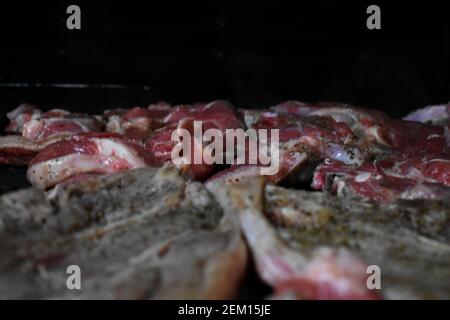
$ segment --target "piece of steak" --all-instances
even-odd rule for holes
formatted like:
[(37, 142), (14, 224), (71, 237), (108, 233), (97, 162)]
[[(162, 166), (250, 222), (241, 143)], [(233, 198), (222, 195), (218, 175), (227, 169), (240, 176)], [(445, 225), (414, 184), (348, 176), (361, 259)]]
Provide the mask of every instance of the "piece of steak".
[(42, 150), (49, 145), (65, 138), (55, 137), (47, 139), (44, 141), (35, 141), (31, 140), (19, 135), (9, 135), (7, 136), (0, 136), (0, 165), (4, 164), (17, 165), (27, 165), (32, 158), (35, 157), (38, 152)]
[(121, 134), (131, 142), (137, 143), (143, 145), (147, 139), (151, 137), (154, 131), (164, 125), (164, 118), (171, 112), (171, 107), (168, 103), (160, 102), (159, 103), (150, 105), (147, 107), (135, 107), (131, 109), (125, 110), (124, 109), (110, 110), (105, 111), (104, 116), (106, 123), (106, 132), (113, 132)]
[(372, 153), (382, 152), (386, 147), (390, 148), (400, 145), (399, 139), (401, 139), (401, 135), (395, 130), (395, 126), (387, 115), (377, 110), (357, 107), (345, 104), (335, 103), (324, 103), (319, 104), (320, 108), (308, 114), (312, 116), (330, 117), (339, 123), (345, 123), (359, 139), (358, 144), (366, 147), (370, 149)]
[(394, 161), (392, 158), (377, 162), (364, 163), (360, 166), (350, 166), (338, 161), (334, 161), (328, 159), (318, 166), (314, 173), (312, 187), (317, 190), (327, 190), (338, 196), (356, 195), (365, 199), (370, 199), (382, 203), (388, 203), (400, 199), (447, 199), (450, 195), (450, 187), (444, 183), (448, 173), (446, 169), (448, 163), (441, 159), (437, 158), (431, 158), (433, 159), (425, 162), (427, 156), (423, 156), (419, 158), (411, 155), (410, 157), (402, 161), (398, 160)]
[(275, 174), (267, 177), (273, 183), (284, 183), (289, 180), (296, 180), (292, 177), (298, 178), (303, 172), (308, 171), (310, 165), (318, 162), (327, 157), (338, 159), (350, 164), (361, 163), (366, 156), (365, 151), (355, 144), (356, 139), (354, 134), (350, 128), (344, 123), (339, 123), (330, 117), (312, 116), (308, 114), (317, 109), (305, 104), (293, 102), (287, 102), (272, 108), (272, 111), (261, 113), (256, 121), (252, 125), (252, 129), (258, 130), (267, 130), (269, 138), (274, 130), (278, 130), (279, 142), (279, 171)]
[(378, 127), (379, 136), (386, 137), (386, 144), (381, 151), (379, 143), (375, 148), (371, 156), (366, 159), (364, 163), (357, 165), (345, 163), (327, 158), (316, 170), (312, 184), (313, 188), (321, 190), (327, 188), (338, 194), (345, 193), (356, 194), (363, 197), (386, 203), (393, 201), (398, 198), (404, 198), (409, 199), (413, 198), (436, 199), (448, 197), (450, 161), (449, 141), (444, 127), (417, 122), (380, 118), (379, 123), (384, 124)]
[(13, 110), (6, 114), (10, 122), (6, 128), (5, 131), (10, 134), (21, 134), (22, 132), (24, 123), (30, 121), (30, 120), (39, 118), (42, 112), (42, 111), (35, 106), (31, 104), (23, 103)]
[[(228, 101), (217, 100), (206, 104), (201, 103), (190, 106), (186, 105), (175, 106), (171, 112), (164, 119), (164, 127), (157, 129), (152, 137), (146, 141), (145, 148), (157, 158), (161, 164), (168, 162), (172, 162), (172, 153), (178, 141), (172, 140), (172, 135), (178, 130), (186, 130), (190, 133), (191, 155), (190, 159), (185, 155), (186, 159), (185, 163), (179, 164), (179, 168), (186, 177), (196, 180), (203, 181), (210, 177), (217, 169), (217, 164), (207, 164), (203, 159), (204, 151), (208, 141), (204, 141), (203, 135), (200, 142), (195, 136), (194, 127), (194, 122), (201, 123), (202, 134), (209, 129), (218, 129), (225, 139), (224, 135), (227, 129), (243, 129), (244, 125), (237, 111)], [(225, 150), (216, 150), (218, 153), (215, 157), (225, 160)], [(201, 163), (195, 163), (194, 158), (196, 154), (200, 156)], [(225, 148), (225, 141), (223, 145)]]
[(100, 117), (68, 112), (64, 110), (54, 109), (44, 113), (33, 105), (23, 104), (7, 114), (10, 122), (6, 129), (7, 134), (18, 134), (0, 137), (0, 164), (26, 165), (37, 153), (52, 143), (65, 139), (79, 133), (94, 132), (98, 132), (102, 131), (104, 126)]
[[(225, 212), (200, 183), (185, 181), (174, 168), (166, 166), (160, 169), (146, 168), (92, 179), (69, 185), (59, 191), (51, 202), (45, 199), (41, 190), (29, 189), (0, 197), (0, 253), (0, 297), (4, 299), (67, 299), (71, 298), (84, 299), (216, 299), (233, 297), (245, 270), (246, 262), (246, 249), (239, 230), (239, 224), (235, 216)], [(69, 290), (66, 285), (68, 275), (65, 270), (71, 265), (79, 266), (81, 273), (81, 290)]]
[[(257, 271), (262, 279), (274, 288), (276, 298), (290, 297), (305, 299), (397, 299), (450, 298), (450, 284), (447, 280), (450, 273), (450, 206), (448, 201), (424, 201), (404, 200), (381, 206), (370, 204), (349, 198), (337, 199), (326, 193), (292, 190), (265, 184), (262, 178), (258, 177), (222, 184), (209, 184), (208, 186), (221, 204), (239, 215), (244, 233), (256, 262)], [(381, 269), (381, 289), (368, 289), (367, 282), (372, 273), (366, 268), (373, 265)]]
[(22, 136), (31, 140), (42, 141), (50, 138), (70, 136), (75, 134), (89, 132), (100, 132), (103, 128), (103, 123), (98, 119), (96, 117), (82, 114), (67, 114), (63, 116), (52, 116), (46, 117), (44, 113), (40, 119), (36, 119), (25, 122), (23, 126)]
[(68, 111), (59, 109), (53, 109), (44, 113), (33, 105), (26, 104), (23, 104), (7, 114), (10, 122), (6, 129), (6, 133), (17, 133), (28, 139), (38, 141), (42, 141), (60, 136), (69, 136), (77, 133), (90, 132), (100, 132), (103, 128), (103, 124), (100, 117), (77, 113), (72, 113)]
[(44, 189), (50, 188), (68, 179), (81, 174), (98, 173), (109, 174), (144, 167), (157, 165), (156, 159), (148, 152), (138, 145), (129, 142), (120, 135), (112, 133), (88, 133), (76, 135), (68, 139), (54, 143), (45, 148), (41, 151), (30, 161), (27, 175), (30, 182), (37, 187)]

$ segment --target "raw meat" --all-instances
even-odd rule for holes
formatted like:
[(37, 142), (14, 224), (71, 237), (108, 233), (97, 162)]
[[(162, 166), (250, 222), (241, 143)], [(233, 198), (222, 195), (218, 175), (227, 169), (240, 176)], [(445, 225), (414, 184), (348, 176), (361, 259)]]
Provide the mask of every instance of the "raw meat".
[(34, 158), (30, 161), (27, 176), (31, 183), (39, 188), (46, 189), (50, 188), (70, 178), (80, 174), (93, 173), (101, 173), (108, 174), (149, 166), (156, 165), (157, 163), (150, 153), (146, 152), (143, 148), (129, 142), (117, 134), (109, 133), (88, 133), (73, 136), (72, 138), (52, 144), (45, 148)]
[(97, 132), (102, 130), (103, 124), (99, 118), (94, 116), (90, 116), (85, 114), (71, 113), (67, 111), (58, 109), (54, 109), (44, 113), (33, 105), (23, 104), (19, 107), (7, 114), (10, 121), (5, 132), (21, 134), (22, 136), (31, 140), (41, 141), (59, 136), (69, 136), (76, 133), (89, 132)]
[(64, 139), (78, 133), (89, 132), (100, 132), (104, 125), (99, 117), (82, 114), (71, 113), (64, 110), (54, 109), (47, 112), (43, 113), (33, 105), (23, 104), (19, 107), (7, 114), (10, 121), (5, 132), (17, 134), (0, 138), (0, 164), (26, 165), (39, 151), (51, 144)]
[[(193, 106), (189, 106), (183, 105), (174, 107), (173, 111), (164, 119), (165, 126), (163, 128), (156, 130), (154, 135), (145, 142), (145, 148), (157, 158), (161, 164), (172, 160), (171, 154), (173, 149), (177, 142), (172, 140), (172, 135), (175, 130), (180, 129), (186, 129), (191, 135), (191, 158), (188, 164), (182, 164), (178, 166), (186, 177), (202, 181), (206, 179), (213, 174), (217, 166), (204, 163), (199, 164), (195, 164), (193, 158), (195, 153), (202, 155), (202, 157), (206, 141), (196, 142), (194, 135), (194, 121), (201, 121), (203, 133), (209, 129), (218, 129), (224, 135), (226, 129), (242, 129), (244, 126), (238, 114), (232, 105), (226, 101), (214, 101), (207, 104), (197, 104)], [(225, 153), (223, 153), (223, 158), (225, 157)]]
[(151, 105), (146, 108), (141, 107), (137, 107), (127, 110), (120, 109), (118, 110), (110, 110), (105, 112), (104, 115), (106, 119), (106, 131), (118, 133), (124, 135), (129, 141), (143, 145), (146, 139), (150, 138), (154, 131), (164, 125), (164, 118), (171, 112), (171, 105), (161, 102), (156, 104)]
[[(450, 195), (450, 188), (444, 185), (438, 183), (433, 179), (424, 179), (420, 172), (409, 165), (411, 175), (404, 172), (402, 175), (397, 168), (384, 168), (378, 164), (370, 163), (365, 163), (360, 166), (350, 166), (337, 161), (327, 160), (317, 167), (313, 177), (312, 188), (319, 190), (328, 190), (335, 194), (342, 196), (356, 195), (365, 199), (370, 199), (382, 203), (389, 203), (399, 199), (447, 199)], [(431, 170), (423, 170), (424, 174)], [(447, 175), (446, 170), (441, 175)], [(439, 166), (438, 161), (435, 166)], [(434, 167), (434, 162), (430, 164)], [(407, 162), (404, 162), (405, 167)]]
[(39, 118), (42, 112), (34, 105), (24, 103), (20, 105), (15, 109), (8, 113), (7, 116), (10, 121), (8, 125), (5, 130), (7, 133), (11, 133), (20, 134), (22, 133), (24, 123), (33, 119)]
[(0, 136), (0, 165), (4, 164), (19, 165), (27, 165), (30, 160), (41, 150), (47, 146), (53, 143), (61, 140), (61, 138), (59, 137), (50, 138), (44, 141), (37, 142), (23, 137), (18, 135)]

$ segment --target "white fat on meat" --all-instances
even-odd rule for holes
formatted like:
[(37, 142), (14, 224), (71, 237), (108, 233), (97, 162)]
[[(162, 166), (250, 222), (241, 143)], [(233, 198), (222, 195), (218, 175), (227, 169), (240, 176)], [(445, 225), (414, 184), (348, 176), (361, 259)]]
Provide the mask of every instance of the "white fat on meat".
[(42, 189), (47, 189), (65, 180), (78, 174), (87, 173), (112, 173), (145, 167), (148, 165), (144, 161), (133, 148), (113, 139), (102, 139), (94, 138), (89, 140), (95, 143), (98, 153), (95, 155), (88, 155), (75, 153), (33, 164), (28, 170), (27, 174), (28, 178), (32, 184)]
[(37, 119), (41, 116), (42, 112), (33, 105), (23, 103), (16, 108), (8, 113), (7, 114), (7, 118), (11, 121), (6, 130), (11, 133), (21, 133), (24, 123), (33, 119)]
[[(34, 140), (40, 140), (45, 139), (49, 137), (63, 135), (70, 135), (75, 133), (88, 132), (97, 132), (100, 128), (99, 123), (97, 119), (93, 117), (88, 117), (84, 118), (66, 118), (68, 119), (60, 118), (35, 119), (28, 121), (23, 124), (22, 135), (27, 138)], [(51, 126), (56, 123), (67, 124), (73, 123), (76, 127), (63, 130), (53, 130), (53, 132), (44, 137), (45, 132), (47, 128)]]
[(58, 141), (63, 140), (59, 137), (54, 137), (38, 142), (28, 139), (22, 136), (16, 135), (10, 135), (6, 136), (0, 136), (0, 150), (10, 149), (14, 148), (37, 152), (41, 150), (47, 146)]

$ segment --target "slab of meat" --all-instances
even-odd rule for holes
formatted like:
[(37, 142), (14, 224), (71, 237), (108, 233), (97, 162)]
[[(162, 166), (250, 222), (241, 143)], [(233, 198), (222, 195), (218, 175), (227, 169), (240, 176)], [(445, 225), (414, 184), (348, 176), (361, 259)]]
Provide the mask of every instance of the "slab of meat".
[(104, 113), (104, 117), (106, 118), (106, 131), (118, 133), (124, 135), (129, 141), (140, 144), (144, 143), (146, 139), (150, 138), (154, 131), (164, 125), (164, 118), (171, 112), (171, 105), (161, 102), (144, 108), (145, 107), (137, 107), (127, 110), (122, 109), (114, 110), (109, 110)]
[[(234, 297), (245, 270), (246, 262), (246, 251), (235, 216), (225, 213), (200, 183), (188, 183), (172, 168), (165, 167), (160, 169), (148, 168), (92, 179), (68, 186), (51, 202), (46, 201), (42, 192), (36, 189), (28, 189), (0, 197), (0, 298), (5, 299), (207, 299), (227, 299)], [(72, 264), (80, 267), (82, 279), (82, 290), (68, 290), (66, 284), (68, 275), (65, 270)]]
[(392, 151), (393, 147), (404, 146), (428, 146), (431, 151), (444, 150), (442, 129), (426, 127), (428, 134), (432, 139), (418, 142), (416, 137), (409, 132), (422, 124), (397, 123), (382, 113), (374, 110), (367, 110), (347, 105), (327, 104), (312, 105), (296, 101), (286, 101), (265, 112), (256, 111), (244, 112), (246, 119), (247, 125), (255, 129), (278, 129), (280, 138), (280, 169), (278, 173), (268, 177), (269, 181), (278, 184), (287, 182), (294, 185), (302, 184), (304, 180), (311, 179), (311, 174), (307, 175), (311, 167), (327, 158), (337, 160), (349, 165), (359, 165), (379, 154)]
[(317, 168), (313, 183), (314, 188), (323, 190), (326, 185), (339, 194), (343, 192), (347, 192), (382, 202), (389, 202), (399, 198), (408, 198), (435, 199), (444, 198), (449, 195), (450, 177), (449, 179), (450, 161), (449, 145), (445, 133), (445, 129), (441, 127), (415, 122), (392, 120), (395, 125), (392, 130), (396, 130), (397, 139), (403, 142), (398, 146), (375, 156), (374, 159), (360, 166), (351, 166), (338, 162), (329, 160)]
[(24, 165), (41, 150), (52, 143), (59, 141), (78, 133), (89, 132), (98, 132), (102, 130), (103, 126), (102, 120), (97, 117), (81, 114), (71, 113), (64, 110), (54, 109), (47, 112), (43, 113), (33, 105), (23, 104), (6, 115), (11, 120), (5, 131), (9, 133), (19, 134), (4, 137), (0, 137), (0, 164), (7, 164)]
[[(193, 158), (196, 153), (202, 156), (207, 141), (195, 141), (194, 136), (194, 121), (201, 121), (203, 134), (207, 129), (218, 129), (224, 135), (226, 129), (234, 129), (243, 128), (244, 126), (237, 112), (229, 102), (225, 101), (214, 101), (207, 104), (197, 104), (193, 106), (185, 106), (187, 105), (176, 106), (164, 119), (165, 126), (163, 128), (156, 130), (154, 135), (146, 141), (145, 148), (157, 158), (161, 164), (167, 162), (172, 161), (172, 151), (178, 142), (172, 140), (172, 134), (178, 129), (186, 129), (191, 135), (191, 159), (187, 159), (190, 163), (178, 165), (185, 176), (196, 180), (203, 181), (213, 174), (217, 167), (215, 164), (206, 164), (203, 160), (201, 164), (195, 164)], [(225, 157), (225, 152), (222, 156)]]
[(31, 140), (41, 141), (59, 136), (67, 136), (84, 132), (97, 132), (102, 130), (103, 124), (101, 120), (97, 117), (84, 114), (72, 113), (64, 110), (56, 109), (51, 110), (44, 113), (33, 105), (23, 104), (19, 107), (7, 114), (10, 121), (5, 132), (21, 134), (22, 136)]
[(292, 113), (293, 114), (282, 113), (266, 112), (261, 115), (258, 120), (252, 127), (257, 130), (262, 129), (266, 129), (270, 130), (275, 129), (279, 130), (280, 150), (280, 169), (278, 173), (268, 177), (271, 182), (279, 183), (305, 169), (308, 164), (316, 162), (326, 157), (330, 157), (340, 159), (348, 163), (361, 163), (365, 156), (363, 151), (354, 144), (354, 134), (346, 124), (336, 122), (331, 117), (308, 116)]
[[(408, 161), (403, 162), (405, 169), (403, 173), (398, 168), (399, 162), (394, 162), (394, 167), (383, 167), (377, 163), (365, 163), (360, 166), (350, 166), (338, 161), (327, 160), (316, 168), (312, 184), (313, 188), (319, 190), (328, 190), (339, 196), (347, 196), (351, 195), (373, 200), (382, 203), (389, 203), (398, 199), (447, 199), (450, 195), (450, 188), (433, 179), (427, 179), (416, 169), (411, 165), (407, 165)], [(438, 172), (429, 169), (433, 167), (427, 168), (423, 162), (419, 161), (416, 165), (421, 164), (425, 166), (421, 168), (424, 174), (431, 172), (438, 176)], [(440, 176), (446, 177), (448, 170), (441, 170)], [(431, 166), (439, 166), (439, 162), (430, 162)]]
[(69, 139), (52, 144), (42, 150), (30, 161), (27, 176), (31, 183), (39, 188), (46, 189), (50, 188), (68, 179), (80, 174), (93, 173), (98, 173), (109, 174), (158, 164), (151, 154), (140, 147), (127, 141), (118, 134), (110, 133), (88, 133), (73, 136)]
[[(326, 299), (412, 299), (435, 298), (449, 299), (450, 295), (450, 283), (446, 280), (450, 271), (450, 232), (448, 226), (450, 207), (447, 201), (421, 201), (405, 200), (382, 206), (342, 197), (339, 201), (325, 193), (294, 190), (264, 184), (264, 180), (259, 177), (222, 184), (209, 184), (208, 187), (224, 207), (238, 214), (245, 235), (256, 263), (257, 271), (262, 279), (274, 288), (274, 298)], [(368, 288), (367, 284), (370, 273), (366, 267), (373, 265), (380, 268), (381, 290)]]
[(386, 171), (401, 175), (408, 178), (418, 181), (422, 181), (438, 183), (448, 186), (450, 186), (450, 153), (439, 153), (435, 154), (431, 153), (396, 153), (391, 156), (379, 159), (376, 163)]
[(10, 121), (8, 125), (5, 130), (8, 133), (21, 134), (22, 132), (24, 123), (29, 121), (35, 119), (39, 118), (42, 112), (34, 105), (24, 103), (20, 105), (15, 109), (8, 113), (7, 112), (7, 116)]
[(317, 168), (313, 181), (313, 187), (318, 190), (331, 189), (339, 194), (343, 191), (353, 193), (382, 202), (389, 202), (394, 200), (398, 197), (403, 198), (437, 198), (446, 197), (448, 193), (447, 187), (450, 186), (450, 154), (444, 128), (421, 123), (396, 120), (391, 120), (395, 125), (390, 129), (396, 132), (398, 141), (403, 141), (400, 145), (381, 154), (375, 154), (374, 159), (359, 166), (346, 164), (342, 162), (328, 159)]
[(18, 135), (0, 136), (0, 165), (4, 164), (17, 165), (27, 165), (32, 158), (41, 150), (47, 146), (62, 139), (59, 137), (50, 138), (43, 141), (34, 141), (23, 137)]
[(315, 115), (332, 117), (336, 121), (340, 123), (346, 123), (352, 130), (359, 139), (358, 145), (362, 146), (366, 146), (372, 154), (382, 154), (397, 150), (408, 152), (441, 152), (445, 151), (449, 144), (444, 129), (436, 126), (414, 122), (392, 119), (383, 113), (376, 110), (366, 109), (350, 106), (342, 105), (328, 106), (326, 105), (309, 115)]
[(383, 149), (387, 147), (395, 147), (401, 145), (401, 136), (395, 129), (395, 125), (387, 115), (379, 111), (370, 109), (365, 109), (344, 104), (339, 104), (327, 103), (325, 104), (321, 104), (319, 109), (309, 114), (311, 116), (316, 115), (314, 116), (330, 117), (339, 123), (345, 123), (359, 139), (359, 144), (371, 149), (371, 152), (378, 152), (379, 148)]
[(22, 136), (23, 136), (31, 140), (42, 141), (50, 138), (70, 136), (78, 133), (91, 132), (98, 132), (102, 131), (103, 125), (101, 121), (95, 117), (86, 115), (76, 114), (69, 114), (62, 116), (50, 116), (47, 114), (43, 114), (41, 118), (28, 121), (24, 123), (23, 127)]

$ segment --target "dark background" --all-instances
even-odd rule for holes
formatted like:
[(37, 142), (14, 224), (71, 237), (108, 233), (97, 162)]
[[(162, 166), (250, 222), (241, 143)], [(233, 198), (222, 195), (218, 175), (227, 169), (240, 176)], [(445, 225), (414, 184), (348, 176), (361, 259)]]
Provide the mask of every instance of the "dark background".
[[(125, 1), (73, 1), (17, 1), (0, 5), (0, 103), (2, 126), (5, 122), (4, 113), (24, 101), (36, 103), (45, 108), (62, 107), (72, 110), (97, 112), (106, 108), (145, 105), (160, 99), (176, 104), (227, 98), (239, 107), (260, 108), (288, 99), (307, 101), (340, 101), (383, 110), (394, 116), (401, 116), (413, 109), (450, 100), (450, 19), (444, 2), (432, 1), (354, 1)], [(82, 30), (71, 31), (66, 28), (66, 7), (74, 3), (81, 7)], [(374, 3), (381, 7), (382, 30), (366, 29), (366, 7)], [(68, 89), (67, 84), (88, 85)]]

